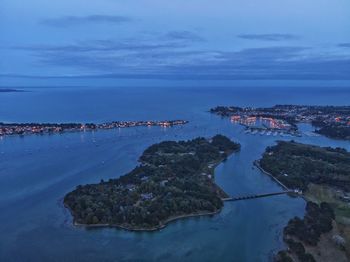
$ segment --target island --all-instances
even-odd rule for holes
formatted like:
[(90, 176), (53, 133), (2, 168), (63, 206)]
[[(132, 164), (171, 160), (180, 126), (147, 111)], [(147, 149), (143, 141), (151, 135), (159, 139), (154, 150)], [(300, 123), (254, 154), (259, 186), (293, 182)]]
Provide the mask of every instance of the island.
[(169, 222), (180, 218), (203, 215), (211, 215), (220, 211), (223, 206), (223, 201), (229, 197), (214, 181), (214, 168), (231, 154), (240, 149), (240, 145), (221, 135), (217, 135), (209, 139), (200, 137), (187, 141), (165, 141), (148, 147), (143, 153), (139, 159), (140, 164), (127, 174), (115, 179), (107, 181), (101, 180), (99, 184), (80, 185), (73, 191), (64, 196), (64, 204), (70, 211), (74, 219), (74, 225), (116, 227), (131, 230), (151, 231), (163, 228)]
[(18, 135), (39, 134), (48, 134), (68, 132), (80, 132), (98, 130), (104, 129), (123, 128), (146, 126), (150, 127), (153, 126), (170, 127), (178, 125), (183, 125), (189, 122), (185, 120), (166, 120), (164, 121), (115, 121), (97, 124), (93, 123), (84, 123), (86, 124), (78, 123), (4, 123), (0, 122), (0, 136)]
[(321, 106), (299, 105), (276, 105), (272, 107), (261, 108), (226, 106), (220, 106), (210, 109), (211, 113), (219, 115), (223, 117), (230, 117), (232, 122), (238, 123), (246, 127), (246, 131), (257, 135), (257, 133), (270, 135), (285, 134), (296, 136), (301, 136), (297, 126), (298, 123), (311, 123), (315, 128), (314, 132), (332, 138), (339, 139), (350, 140), (350, 106)]
[(267, 148), (260, 161), (257, 163), (263, 171), (269, 174), (289, 188), (303, 192), (303, 196), (307, 202), (306, 211), (304, 218), (296, 217), (290, 220), (284, 230), (283, 235), (284, 240), (288, 246), (288, 250), (280, 251), (277, 255), (275, 260), (280, 262), (287, 261), (349, 261), (350, 251), (350, 153), (341, 148), (322, 147), (294, 142), (278, 141), (276, 145)]

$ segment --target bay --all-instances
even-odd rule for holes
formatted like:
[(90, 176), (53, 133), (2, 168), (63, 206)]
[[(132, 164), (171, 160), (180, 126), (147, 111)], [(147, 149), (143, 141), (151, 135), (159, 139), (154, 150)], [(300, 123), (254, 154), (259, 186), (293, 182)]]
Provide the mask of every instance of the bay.
[[(102, 122), (116, 120), (143, 120), (182, 119), (191, 121), (188, 125), (169, 128), (145, 127), (92, 132), (49, 135), (34, 135), (22, 137), (5, 137), (0, 140), (0, 261), (268, 261), (273, 253), (284, 246), (281, 231), (291, 217), (303, 215), (305, 203), (302, 199), (283, 195), (246, 201), (226, 203), (221, 213), (210, 217), (200, 217), (181, 220), (171, 223), (163, 230), (150, 233), (137, 233), (114, 229), (89, 229), (73, 227), (70, 215), (62, 204), (62, 198), (79, 184), (94, 183), (123, 175), (137, 165), (137, 158), (147, 146), (160, 141), (189, 139), (199, 136), (207, 137), (221, 133), (242, 144), (242, 150), (217, 167), (215, 174), (217, 183), (230, 195), (274, 192), (280, 188), (269, 178), (253, 167), (253, 161), (260, 158), (266, 147), (274, 144), (277, 139), (288, 140), (292, 138), (244, 134), (243, 128), (206, 112), (215, 105), (266, 106), (277, 104), (321, 104), (346, 105), (350, 92), (347, 88), (324, 87), (317, 89), (269, 87), (264, 88), (251, 86), (243, 88), (213, 88), (156, 87), (152, 88), (90, 87), (31, 88), (19, 93), (1, 93), (0, 98), (0, 121), (9, 122)], [(339, 146), (350, 150), (349, 142), (329, 139), (321, 136), (305, 136), (293, 140), (325, 146)], [(313, 130), (307, 125), (301, 125), (303, 131)]]

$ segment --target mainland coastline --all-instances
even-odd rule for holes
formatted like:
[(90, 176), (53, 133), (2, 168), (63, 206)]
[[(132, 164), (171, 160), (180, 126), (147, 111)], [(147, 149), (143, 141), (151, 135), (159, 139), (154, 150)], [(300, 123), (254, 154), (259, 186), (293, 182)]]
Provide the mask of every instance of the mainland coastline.
[(348, 219), (350, 210), (347, 203), (349, 198), (350, 174), (348, 173), (350, 160), (350, 153), (341, 148), (334, 148), (303, 144), (292, 141), (288, 142), (282, 141), (278, 141), (276, 145), (267, 148), (260, 161), (255, 161), (255, 165), (265, 174), (268, 175), (282, 186), (296, 190), (301, 193), (303, 198), (306, 202), (306, 215), (302, 218), (296, 217), (291, 219), (283, 231), (283, 238), (289, 249), (279, 251), (275, 258), (276, 262), (309, 261), (331, 261), (328, 259), (336, 259), (333, 261), (348, 261), (349, 253), (349, 240), (350, 240)]

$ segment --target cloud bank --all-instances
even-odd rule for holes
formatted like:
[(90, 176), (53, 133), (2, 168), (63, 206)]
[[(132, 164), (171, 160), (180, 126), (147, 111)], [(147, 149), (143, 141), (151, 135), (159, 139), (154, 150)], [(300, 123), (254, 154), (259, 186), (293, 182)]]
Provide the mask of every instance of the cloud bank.
[(168, 32), (163, 40), (151, 38), (137, 41), (133, 40), (106, 40), (78, 42), (70, 45), (53, 45), (39, 46), (17, 47), (23, 50), (33, 52), (43, 67), (49, 66), (79, 69), (85, 72), (95, 72), (98, 77), (142, 78), (149, 79), (213, 79), (217, 80), (236, 79), (350, 79), (350, 55), (319, 54), (315, 55), (311, 47), (299, 46), (278, 46), (258, 48), (245, 48), (235, 51), (223, 51), (218, 49), (208, 50), (193, 49), (192, 41), (187, 42), (177, 41), (181, 39), (193, 39), (192, 35), (187, 33), (179, 35)]
[(273, 41), (282, 41), (298, 39), (297, 35), (287, 34), (273, 33), (275, 34), (243, 34), (237, 35), (238, 38), (250, 40)]

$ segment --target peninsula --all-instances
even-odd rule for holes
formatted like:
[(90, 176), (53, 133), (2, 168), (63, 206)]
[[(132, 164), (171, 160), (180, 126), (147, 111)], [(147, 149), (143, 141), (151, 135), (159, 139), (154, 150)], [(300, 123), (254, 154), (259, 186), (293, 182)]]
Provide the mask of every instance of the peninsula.
[(223, 205), (223, 200), (229, 196), (214, 183), (214, 168), (231, 154), (240, 149), (240, 145), (221, 135), (216, 135), (212, 139), (198, 138), (187, 141), (165, 141), (151, 146), (144, 151), (139, 160), (141, 164), (130, 172), (116, 179), (112, 179), (95, 184), (80, 186), (65, 196), (64, 203), (73, 216), (75, 225), (94, 226), (108, 226), (117, 227), (129, 230), (142, 230), (147, 231), (161, 229), (168, 223), (176, 219), (192, 216), (214, 214), (220, 211)]
[(231, 121), (239, 123), (246, 126), (247, 132), (266, 134), (278, 134), (288, 134), (296, 136), (300, 136), (297, 125), (299, 123), (311, 123), (315, 128), (315, 133), (321, 134), (331, 138), (350, 140), (350, 106), (318, 106), (296, 105), (276, 105), (272, 107), (261, 108), (226, 106), (220, 106), (210, 109), (210, 112), (225, 117), (230, 117)]
[(89, 123), (82, 124), (82, 123), (0, 123), (0, 136), (17, 135), (40, 134), (48, 134), (68, 132), (77, 132), (97, 130), (106, 129), (121, 128), (125, 128), (145, 126), (153, 126), (170, 127), (178, 125), (183, 125), (189, 122), (185, 120), (166, 120), (164, 121), (116, 121), (103, 123), (99, 124)]
[(349, 204), (350, 200), (350, 153), (341, 148), (319, 147), (319, 146), (303, 144), (294, 142), (277, 141), (277, 145), (267, 148), (262, 158), (259, 162), (261, 168), (276, 178), (289, 188), (298, 190), (303, 192), (304, 197), (307, 202), (306, 209), (306, 213), (303, 219), (296, 217), (289, 221), (288, 225), (284, 228), (284, 239), (289, 248), (288, 251), (279, 251), (275, 261), (348, 261), (350, 253), (350, 208)]

